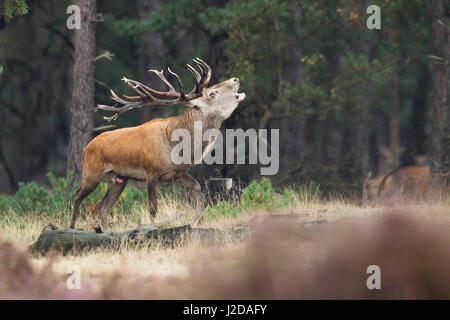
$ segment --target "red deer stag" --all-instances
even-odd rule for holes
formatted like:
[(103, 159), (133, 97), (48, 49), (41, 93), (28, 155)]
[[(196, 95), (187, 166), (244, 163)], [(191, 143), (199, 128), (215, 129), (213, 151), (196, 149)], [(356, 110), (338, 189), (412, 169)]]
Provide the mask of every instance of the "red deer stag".
[[(156, 187), (160, 182), (171, 181), (193, 189), (194, 203), (198, 218), (201, 218), (200, 185), (188, 172), (192, 164), (175, 164), (171, 158), (171, 151), (175, 144), (170, 137), (176, 129), (186, 129), (191, 135), (192, 143), (194, 138), (194, 121), (201, 121), (203, 134), (208, 129), (218, 129), (223, 121), (229, 117), (237, 106), (245, 97), (245, 93), (238, 93), (240, 83), (238, 78), (232, 78), (210, 87), (211, 69), (201, 58), (193, 59), (198, 69), (193, 68), (188, 63), (187, 67), (194, 77), (195, 85), (191, 92), (186, 94), (179, 76), (168, 68), (168, 72), (174, 76), (180, 92), (177, 92), (161, 71), (152, 70), (169, 89), (165, 92), (157, 91), (139, 82), (125, 78), (123, 79), (138, 95), (118, 97), (111, 89), (112, 100), (117, 103), (113, 106), (99, 105), (98, 109), (116, 112), (113, 116), (103, 118), (113, 122), (122, 113), (145, 106), (168, 106), (182, 104), (188, 107), (181, 115), (164, 119), (155, 119), (136, 127), (124, 128), (102, 133), (93, 139), (83, 151), (82, 164), (82, 179), (80, 188), (76, 191), (70, 228), (74, 228), (80, 204), (97, 186), (102, 180), (108, 182), (108, 190), (97, 208), (101, 221), (101, 225), (107, 225), (108, 211), (120, 195), (129, 181), (147, 183), (150, 216), (153, 221), (157, 211)], [(215, 141), (199, 141), (203, 148)]]
[(430, 182), (430, 169), (428, 166), (424, 166), (412, 165), (414, 166), (400, 167), (384, 176), (379, 176), (369, 180), (366, 185), (368, 197), (369, 200), (377, 200), (398, 199), (425, 200), (429, 195), (431, 189)]

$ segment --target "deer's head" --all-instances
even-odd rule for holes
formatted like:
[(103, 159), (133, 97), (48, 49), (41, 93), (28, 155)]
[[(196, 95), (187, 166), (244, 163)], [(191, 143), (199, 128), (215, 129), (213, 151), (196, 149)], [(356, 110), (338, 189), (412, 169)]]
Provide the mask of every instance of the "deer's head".
[(139, 96), (127, 96), (119, 97), (111, 90), (112, 99), (117, 103), (113, 106), (99, 105), (99, 109), (117, 112), (112, 116), (103, 118), (109, 122), (116, 120), (121, 113), (137, 108), (154, 105), (167, 106), (178, 104), (183, 104), (188, 107), (200, 109), (204, 115), (213, 115), (223, 120), (227, 119), (232, 113), (237, 106), (245, 97), (245, 93), (238, 93), (240, 82), (238, 78), (232, 78), (212, 86), (208, 87), (211, 76), (211, 69), (205, 62), (198, 58), (193, 59), (198, 68), (196, 69), (188, 64), (188, 70), (193, 74), (195, 82), (195, 86), (189, 93), (185, 94), (183, 85), (179, 76), (168, 68), (168, 72), (175, 77), (179, 88), (179, 93), (175, 90), (171, 83), (167, 80), (162, 71), (154, 70), (148, 70), (154, 73), (165, 83), (169, 90), (165, 92), (157, 91), (139, 82), (125, 78), (122, 78)]
[(205, 114), (211, 114), (216, 115), (223, 120), (227, 119), (232, 113), (238, 105), (245, 97), (245, 93), (238, 93), (240, 82), (238, 78), (231, 78), (208, 88), (204, 88), (201, 96), (188, 102), (188, 106), (197, 107)]

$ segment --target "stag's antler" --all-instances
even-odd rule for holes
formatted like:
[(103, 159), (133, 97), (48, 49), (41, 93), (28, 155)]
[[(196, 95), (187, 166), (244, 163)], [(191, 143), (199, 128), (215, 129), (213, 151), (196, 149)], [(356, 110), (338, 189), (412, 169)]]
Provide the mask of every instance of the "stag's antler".
[[(129, 96), (123, 95), (122, 99), (111, 89), (111, 99), (117, 103), (113, 106), (101, 105), (97, 107), (102, 110), (117, 112), (112, 116), (103, 118), (109, 122), (115, 121), (121, 114), (130, 110), (146, 106), (158, 105), (161, 106), (168, 106), (176, 104), (183, 104), (202, 95), (202, 89), (208, 86), (211, 76), (211, 68), (204, 61), (199, 58), (193, 59), (200, 72), (188, 64), (188, 70), (193, 74), (195, 82), (195, 87), (187, 94), (185, 94), (183, 85), (179, 76), (168, 68), (168, 72), (175, 77), (180, 91), (179, 93), (175, 89), (163, 74), (163, 70), (149, 70), (157, 75), (161, 81), (165, 83), (169, 90), (165, 92), (157, 91), (139, 82), (123, 77), (122, 80), (132, 88), (139, 96)], [(173, 100), (163, 100), (170, 98)], [(120, 105), (124, 106), (118, 107)]]

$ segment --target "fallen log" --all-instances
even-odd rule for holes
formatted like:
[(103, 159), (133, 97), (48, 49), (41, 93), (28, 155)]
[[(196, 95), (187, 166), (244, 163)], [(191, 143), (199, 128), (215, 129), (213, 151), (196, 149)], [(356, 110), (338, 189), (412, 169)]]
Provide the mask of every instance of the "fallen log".
[(177, 227), (167, 228), (162, 228), (184, 214), (180, 212), (160, 222), (150, 225), (141, 226), (134, 229), (124, 231), (114, 232), (89, 231), (77, 229), (59, 229), (55, 226), (51, 224), (47, 225), (42, 231), (36, 242), (29, 247), (29, 252), (34, 256), (40, 256), (44, 255), (50, 251), (56, 251), (64, 254), (77, 254), (97, 248), (109, 248), (117, 251), (123, 244), (133, 245), (158, 241), (158, 244), (169, 247), (182, 244), (187, 240), (197, 239), (203, 243), (208, 244), (215, 244), (224, 242), (241, 240), (246, 237), (247, 233), (245, 228), (233, 229), (226, 231), (210, 228), (192, 228), (189, 224)]

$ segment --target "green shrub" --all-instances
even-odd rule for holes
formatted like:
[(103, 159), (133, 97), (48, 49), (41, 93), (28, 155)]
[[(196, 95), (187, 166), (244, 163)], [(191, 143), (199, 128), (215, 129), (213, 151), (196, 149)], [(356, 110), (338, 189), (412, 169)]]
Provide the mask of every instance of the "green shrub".
[(205, 219), (212, 219), (218, 217), (236, 217), (247, 209), (261, 208), (274, 210), (275, 209), (285, 207), (295, 206), (296, 200), (295, 191), (290, 188), (285, 189), (281, 195), (277, 196), (277, 195), (269, 179), (263, 178), (260, 182), (256, 181), (252, 181), (243, 191), (241, 197), (241, 202), (240, 206), (234, 204), (230, 202), (222, 201), (218, 202), (215, 206), (206, 208), (206, 212)]
[(294, 190), (290, 188), (286, 188), (281, 195), (280, 201), (279, 202), (279, 206), (282, 207), (291, 207), (295, 206), (296, 202), (295, 192)]
[[(38, 185), (34, 182), (27, 182), (29, 183), (20, 182), (16, 194), (9, 196), (0, 196), (0, 213), (8, 213), (8, 216), (12, 217), (18, 214), (36, 213), (42, 213), (52, 215), (64, 211), (70, 211), (72, 206), (75, 193), (78, 188), (78, 184), (74, 184), (68, 192), (69, 185), (73, 176), (70, 172), (66, 177), (57, 177), (52, 173), (48, 173), (47, 176), (50, 186), (48, 188)], [(127, 186), (119, 199), (118, 204), (125, 210), (130, 210), (134, 204), (146, 201), (147, 197), (146, 190), (138, 190)], [(102, 182), (89, 196), (82, 204), (82, 210), (85, 210), (85, 204), (93, 206), (101, 200), (105, 194), (107, 189), (107, 184)]]
[(208, 207), (206, 210), (206, 214), (203, 219), (210, 219), (220, 217), (236, 217), (239, 213), (237, 208), (231, 203), (226, 201), (220, 201), (213, 207)]
[(26, 183), (20, 182), (18, 185), (18, 190), (11, 200), (10, 206), (15, 209), (24, 212), (30, 211), (43, 212), (48, 212), (51, 204), (50, 205), (51, 198), (49, 192), (43, 187), (39, 186), (34, 182)]
[(256, 181), (252, 181), (243, 191), (241, 196), (241, 200), (244, 207), (261, 207), (270, 208), (275, 206), (276, 202), (275, 191), (269, 179), (263, 177), (260, 182)]
[(5, 212), (9, 210), (20, 213), (33, 212), (52, 214), (70, 208), (70, 203), (69, 199), (73, 198), (74, 191), (67, 193), (68, 182), (73, 177), (69, 175), (65, 178), (56, 178), (52, 173), (48, 173), (47, 176), (50, 183), (50, 188), (46, 188), (38, 185), (34, 182), (25, 183), (20, 181), (17, 192), (11, 196), (4, 196), (0, 198), (0, 211)]

